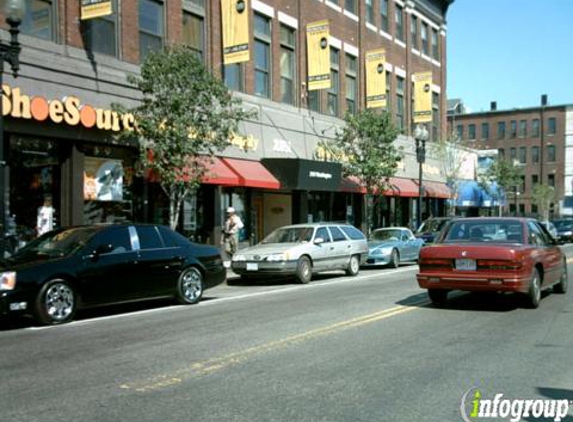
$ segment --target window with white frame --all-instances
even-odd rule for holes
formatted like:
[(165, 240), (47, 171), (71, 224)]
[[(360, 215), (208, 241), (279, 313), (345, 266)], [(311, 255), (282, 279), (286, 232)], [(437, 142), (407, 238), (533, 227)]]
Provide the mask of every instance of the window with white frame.
[(331, 83), (331, 87), (327, 91), (327, 113), (334, 116), (338, 116), (339, 112), (339, 99), (340, 85), (339, 81), (340, 73), (340, 53), (338, 49), (330, 47), (330, 65)]
[(345, 57), (346, 67), (346, 76), (345, 80), (346, 96), (346, 108), (347, 112), (355, 114), (356, 110), (357, 82), (357, 61), (356, 57), (347, 54)]
[(281, 102), (289, 104), (295, 104), (296, 83), (295, 82), (295, 58), (296, 44), (295, 29), (282, 25), (280, 26), (280, 70), (281, 76), (280, 95)]
[(146, 55), (151, 51), (159, 51), (163, 47), (164, 39), (164, 7), (163, 2), (152, 0), (139, 0), (139, 33), (140, 55), (140, 60), (143, 61)]
[(254, 14), (254, 53), (255, 75), (255, 88), (254, 93), (262, 97), (271, 98), (271, 20), (264, 15)]

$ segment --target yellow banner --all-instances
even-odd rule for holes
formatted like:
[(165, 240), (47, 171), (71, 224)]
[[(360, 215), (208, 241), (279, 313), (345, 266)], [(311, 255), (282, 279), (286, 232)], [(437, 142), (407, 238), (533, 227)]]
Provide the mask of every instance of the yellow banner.
[(366, 108), (375, 108), (379, 107), (386, 108), (387, 104), (386, 91), (386, 76), (385, 69), (386, 55), (384, 49), (378, 49), (367, 52), (365, 57), (366, 63)]
[(104, 16), (110, 15), (113, 13), (112, 6), (112, 0), (81, 0), (81, 20), (85, 20), (97, 18)]
[(432, 122), (432, 93), (431, 89), (432, 79), (432, 72), (421, 72), (414, 74), (414, 99), (413, 122), (416, 123), (425, 123)]
[(249, 19), (248, 0), (221, 0), (221, 14), (223, 33), (223, 42), (224, 64), (231, 64), (235, 63), (246, 62), (250, 60), (249, 47)]
[(329, 31), (329, 24), (328, 20), (311, 23), (307, 25), (307, 47), (308, 79), (308, 90), (327, 89), (331, 87), (330, 66)]

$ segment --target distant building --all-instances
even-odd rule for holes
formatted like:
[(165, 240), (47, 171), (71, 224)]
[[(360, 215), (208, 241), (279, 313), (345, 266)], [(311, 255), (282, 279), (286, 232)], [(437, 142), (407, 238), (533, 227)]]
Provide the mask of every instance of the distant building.
[(573, 216), (573, 105), (544, 106), (505, 110), (498, 110), (496, 102), (492, 102), (489, 111), (474, 113), (449, 115), (448, 120), (449, 132), (460, 138), (467, 147), (483, 150), (497, 149), (500, 158), (510, 159), (523, 166), (523, 179), (521, 188), (516, 192), (507, 193), (510, 215), (537, 216), (538, 212), (537, 206), (532, 201), (531, 194), (533, 186), (538, 183), (545, 183), (555, 188), (556, 198), (550, 209), (550, 217)]

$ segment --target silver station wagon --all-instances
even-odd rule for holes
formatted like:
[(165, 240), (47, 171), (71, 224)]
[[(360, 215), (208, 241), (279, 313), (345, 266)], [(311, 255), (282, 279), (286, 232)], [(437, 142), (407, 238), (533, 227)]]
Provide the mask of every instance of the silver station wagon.
[(232, 258), (232, 270), (244, 279), (268, 276), (294, 276), (300, 283), (307, 283), (312, 279), (312, 274), (325, 271), (344, 270), (347, 275), (357, 275), (361, 265), (366, 259), (368, 255), (368, 246), (366, 238), (362, 232), (351, 225), (331, 223), (314, 223), (287, 226), (276, 229), (257, 245), (238, 251)]

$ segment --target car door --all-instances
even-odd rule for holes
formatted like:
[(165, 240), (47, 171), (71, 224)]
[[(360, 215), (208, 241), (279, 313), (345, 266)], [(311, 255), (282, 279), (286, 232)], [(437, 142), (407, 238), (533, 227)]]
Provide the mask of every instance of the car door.
[[(323, 226), (317, 228), (312, 245), (309, 245), (311, 249), (311, 257), (313, 260), (313, 271), (323, 271), (331, 267), (333, 262), (332, 258), (334, 247), (328, 229)], [(318, 244), (314, 243), (314, 241), (319, 238), (323, 239), (323, 242)]]
[(179, 275), (183, 261), (183, 255), (180, 247), (165, 244), (157, 226), (149, 225), (135, 226), (139, 243), (139, 262), (137, 270), (139, 274), (138, 291), (138, 296), (142, 298), (166, 295), (172, 294), (175, 290), (177, 278)]
[(333, 261), (333, 265), (338, 268), (345, 268), (348, 264), (351, 253), (351, 248), (352, 246), (350, 242), (341, 230), (336, 226), (328, 226), (332, 239), (333, 249), (333, 253), (332, 257)]
[(421, 241), (416, 238), (410, 230), (404, 229), (402, 232), (402, 237), (407, 253), (407, 260), (417, 260), (418, 258)]
[(559, 247), (547, 236), (541, 226), (537, 222), (532, 221), (528, 222), (529, 236), (529, 241), (535, 248), (535, 254), (537, 262), (542, 262), (544, 270), (543, 284), (544, 286), (552, 284), (560, 278), (562, 266), (562, 258)]
[(133, 298), (134, 285), (136, 281), (138, 258), (133, 246), (131, 237), (127, 226), (118, 226), (104, 229), (94, 236), (83, 251), (82, 266), (78, 272), (78, 287), (83, 303), (87, 305), (118, 302)]

